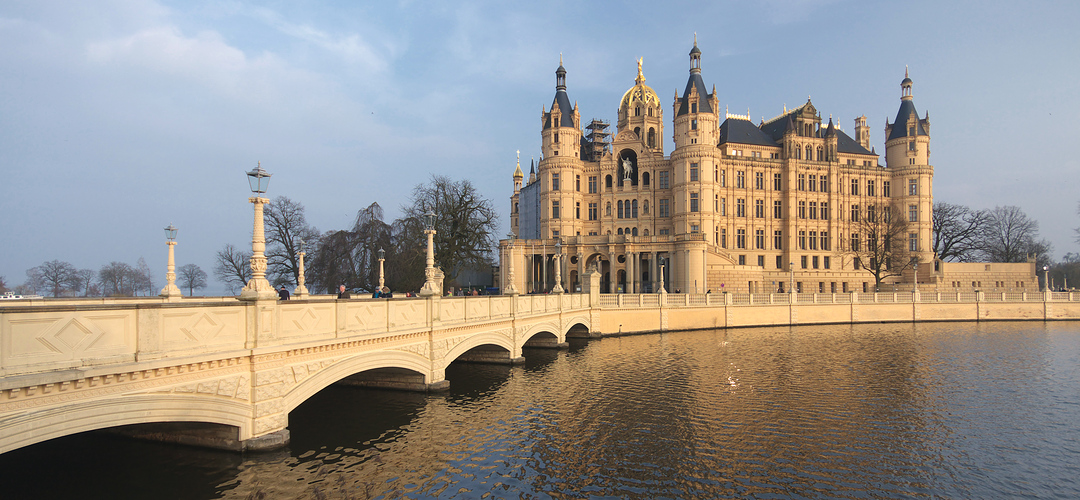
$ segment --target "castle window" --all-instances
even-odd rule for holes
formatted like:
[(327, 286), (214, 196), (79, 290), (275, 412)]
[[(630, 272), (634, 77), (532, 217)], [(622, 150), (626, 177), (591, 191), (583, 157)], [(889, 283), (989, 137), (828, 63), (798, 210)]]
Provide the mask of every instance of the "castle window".
[(877, 222), (876, 213), (876, 209), (875, 205), (871, 204), (872, 205), (868, 205), (866, 213), (866, 220), (869, 222)]
[(737, 229), (736, 236), (736, 248), (742, 249), (746, 248), (746, 229)]
[(695, 119), (691, 120), (691, 130), (697, 130), (697, 121), (698, 120)]
[(649, 186), (650, 184), (650, 175), (648, 172), (644, 172), (643, 174), (642, 172), (642, 181), (644, 186)]
[(774, 213), (773, 217), (776, 219), (782, 219), (782, 202), (779, 200), (774, 200)]
[(726, 187), (726, 170), (719, 170), (719, 182), (721, 187)]
[[(850, 246), (852, 251), (856, 252), (860, 251), (860, 241), (859, 234), (853, 233), (851, 236)], [(854, 267), (855, 269), (859, 269), (859, 265), (856, 257), (856, 263)]]
[(554, 142), (554, 143), (558, 144), (559, 142), (559, 134), (555, 133), (557, 134), (553, 134)]
[(695, 102), (696, 103), (691, 103), (691, 113), (697, 113), (697, 103)]
[(909, 195), (914, 196), (918, 195), (918, 179), (908, 179)]
[(691, 224), (690, 231), (692, 233), (696, 233), (700, 232), (700, 228), (698, 224)]
[(883, 181), (882, 184), (882, 196), (885, 197), (890, 197), (890, 182), (888, 181)]
[(575, 178), (575, 190), (579, 192), (581, 191), (580, 186), (580, 175), (576, 175)]
[[(755, 249), (765, 249), (765, 231), (762, 229), (756, 229), (755, 232)], [(763, 266), (763, 262), (759, 265)]]
[(719, 212), (719, 195), (714, 195), (714, 212), (720, 213)]
[(809, 219), (816, 220), (817, 218), (817, 202), (812, 200), (809, 204)]
[(909, 233), (909, 251), (914, 252), (918, 252), (918, 240), (917, 233)]
[(821, 202), (820, 207), (820, 218), (823, 220), (829, 220), (829, 215), (828, 202)]
[(638, 234), (638, 229), (635, 227), (630, 230), (632, 236), (637, 236)]
[(909, 222), (918, 222), (918, 209), (917, 205), (911, 204), (913, 205), (909, 205)]
[(636, 200), (632, 200), (631, 205), (632, 209), (631, 210), (631, 214), (630, 218), (637, 218), (638, 216), (638, 201), (635, 199)]
[(597, 220), (598, 216), (597, 211), (597, 203), (589, 203), (588, 208), (588, 214), (589, 220)]
[(739, 198), (736, 203), (736, 217), (746, 217), (746, 208), (745, 199)]
[(810, 250), (817, 250), (817, 231), (809, 231), (809, 246)]
[(618, 235), (622, 235), (623, 233), (623, 229), (621, 228), (617, 228), (617, 233)]
[(910, 126), (912, 127), (909, 127), (909, 136), (915, 136), (916, 134), (916, 129), (914, 126)]
[[(830, 250), (829, 239), (827, 230), (820, 232), (820, 246), (821, 250)], [(825, 267), (826, 269), (829, 267), (827, 263)], [(828, 259), (828, 257), (825, 258)]]
[(559, 174), (554, 172), (551, 176), (551, 189), (555, 191), (561, 190), (560, 189)]
[[(783, 242), (783, 236), (781, 230), (775, 230), (774, 233), (774, 250), (782, 250)], [(778, 264), (778, 268), (780, 267)]]
[(829, 188), (828, 177), (827, 175), (821, 175), (820, 177), (819, 188), (820, 192), (825, 192), (825, 193), (829, 192)]
[(612, 187), (612, 177), (611, 175), (607, 175), (605, 179), (605, 184), (606, 188), (610, 190)]
[(799, 201), (798, 204), (798, 218), (801, 219), (806, 219), (806, 201)]
[(759, 199), (755, 201), (755, 217), (760, 218), (764, 218), (765, 216), (764, 200)]
[(719, 211), (720, 215), (725, 216), (726, 216), (726, 198), (720, 198), (720, 207)]
[(580, 202), (576, 202), (575, 213), (575, 217), (576, 219), (580, 219), (580, 212), (581, 204)]
[(851, 207), (851, 222), (859, 222), (860, 208), (858, 204), (853, 204)]
[(653, 115), (653, 109), (651, 106), (647, 108), (647, 113), (649, 117), (652, 117)]
[(774, 176), (774, 190), (778, 191), (782, 190), (782, 175), (779, 173), (775, 173)]
[(916, 143), (913, 141), (912, 140), (909, 144), (909, 151), (915, 152), (916, 150)]
[(552, 201), (552, 218), (556, 219), (560, 218), (560, 212), (559, 201)]
[(798, 174), (797, 187), (798, 191), (805, 191), (806, 189), (806, 174), (800, 174), (802, 173)]
[(691, 163), (690, 170), (690, 181), (692, 182), (699, 181), (699, 174), (698, 163)]
[(639, 107), (635, 107), (635, 116), (640, 116), (641, 114), (641, 108)]
[(824, 161), (824, 156), (823, 149), (819, 147), (817, 150), (817, 161)]
[(588, 191), (591, 195), (597, 193), (597, 176), (588, 176)]
[(808, 187), (808, 191), (813, 192), (817, 191), (817, 176), (812, 174), (810, 175), (809, 176)]
[(641, 131), (640, 127), (635, 127), (634, 130), (635, 135), (640, 139), (641, 137), (642, 139)]
[(617, 201), (617, 218), (621, 219), (624, 218), (624, 203), (622, 200), (618, 200), (620, 201)]
[(726, 228), (721, 228), (719, 231), (719, 245), (723, 248), (727, 248), (726, 232)]
[(806, 160), (808, 160), (808, 161), (813, 159), (812, 152), (812, 147), (808, 145), (807, 147), (806, 145)]
[(866, 195), (869, 196), (875, 196), (876, 186), (876, 184), (874, 180), (867, 180), (867, 184)]
[(670, 200), (666, 199), (658, 199), (659, 206), (658, 211), (659, 209), (658, 217), (670, 217)]
[(806, 231), (799, 231), (798, 236), (798, 246), (800, 250), (806, 250)]
[(737, 171), (736, 183), (736, 187), (740, 189), (745, 189), (745, 171)]
[(851, 179), (851, 190), (850, 194), (854, 196), (860, 195), (859, 194), (859, 183), (858, 179)]
[(658, 189), (669, 189), (669, 171), (658, 171), (659, 180), (659, 184)]
[(694, 192), (690, 194), (690, 207), (689, 212), (699, 212), (699, 204), (698, 193)]

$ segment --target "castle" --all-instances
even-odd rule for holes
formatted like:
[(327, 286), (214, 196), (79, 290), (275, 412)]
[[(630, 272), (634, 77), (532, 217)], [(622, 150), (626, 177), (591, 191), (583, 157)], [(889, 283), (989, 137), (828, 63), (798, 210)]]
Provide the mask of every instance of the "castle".
[[(596, 120), (583, 124), (578, 106), (570, 103), (562, 61), (556, 71), (556, 93), (550, 108), (541, 112), (542, 159), (531, 165), (527, 182), (518, 159), (511, 202), (511, 238), (500, 243), (501, 287), (507, 290), (512, 272), (515, 291), (577, 290), (587, 269), (601, 272), (601, 290), (608, 293), (705, 292), (871, 292), (885, 284), (914, 283), (966, 287), (973, 267), (950, 277), (932, 251), (933, 166), (929, 163), (930, 120), (915, 111), (911, 78), (902, 79), (899, 110), (894, 121), (885, 125), (885, 165), (870, 143), (870, 129), (864, 116), (855, 119), (854, 138), (839, 129), (830, 116), (827, 123), (811, 101), (754, 125), (749, 116), (722, 112), (714, 85), (710, 92), (701, 73), (702, 53), (695, 42), (689, 54), (689, 77), (682, 95), (676, 94), (671, 106), (674, 149), (668, 156), (664, 150), (664, 105), (645, 79), (640, 59), (635, 84), (622, 96), (614, 138), (607, 122)], [(981, 287), (984, 278), (1003, 288), (1035, 288), (1033, 264), (1007, 268), (978, 268), (970, 286)]]

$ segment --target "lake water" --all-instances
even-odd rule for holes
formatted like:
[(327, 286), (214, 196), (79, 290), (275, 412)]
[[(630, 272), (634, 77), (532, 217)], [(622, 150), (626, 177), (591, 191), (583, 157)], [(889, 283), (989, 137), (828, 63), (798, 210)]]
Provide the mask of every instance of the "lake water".
[(286, 451), (244, 455), (125, 440), (98, 432), (68, 437), (0, 455), (0, 498), (584, 498), (1079, 498), (1080, 489), (1080, 323), (1015, 322), (811, 326), (680, 332), (575, 342), (569, 351), (527, 350), (525, 366), (453, 365), (447, 370), (451, 391), (434, 395), (334, 386), (320, 393), (290, 414), (292, 442)]

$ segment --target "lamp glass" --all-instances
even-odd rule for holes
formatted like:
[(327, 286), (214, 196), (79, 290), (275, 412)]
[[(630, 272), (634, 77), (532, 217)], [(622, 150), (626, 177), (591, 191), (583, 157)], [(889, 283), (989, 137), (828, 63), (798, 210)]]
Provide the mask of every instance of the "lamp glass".
[(166, 237), (169, 241), (174, 241), (176, 237), (177, 229), (171, 223), (168, 227), (164, 228), (165, 233)]
[(247, 173), (250, 188), (253, 193), (260, 194), (266, 193), (271, 174), (266, 171), (259, 165), (251, 171)]
[(383, 260), (385, 257), (385, 250), (382, 248), (380, 248), (377, 253), (378, 254), (378, 258), (379, 260)]
[(424, 216), (424, 222), (426, 230), (433, 230), (435, 225), (435, 214), (429, 210)]

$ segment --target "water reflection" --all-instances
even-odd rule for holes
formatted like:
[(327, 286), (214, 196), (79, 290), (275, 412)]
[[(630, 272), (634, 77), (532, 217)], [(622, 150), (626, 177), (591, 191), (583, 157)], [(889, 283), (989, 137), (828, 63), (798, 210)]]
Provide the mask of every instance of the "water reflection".
[[(453, 365), (447, 370), (451, 391), (435, 395), (334, 386), (324, 390), (290, 414), (291, 447), (285, 452), (244, 457), (161, 445), (110, 441), (106, 450), (93, 434), (64, 442), (62, 449), (45, 444), (0, 456), (0, 470), (30, 482), (52, 468), (54, 452), (75, 474), (111, 476), (133, 466), (145, 479), (143, 483), (121, 481), (99, 497), (120, 498), (123, 487), (178, 488), (180, 498), (325, 498), (626, 497), (925, 497), (992, 498), (1026, 496), (1078, 496), (1076, 456), (1080, 449), (1080, 323), (952, 323), (806, 327), (685, 332), (573, 342), (569, 351), (527, 350), (525, 366)], [(184, 477), (166, 485), (158, 477)]]

